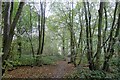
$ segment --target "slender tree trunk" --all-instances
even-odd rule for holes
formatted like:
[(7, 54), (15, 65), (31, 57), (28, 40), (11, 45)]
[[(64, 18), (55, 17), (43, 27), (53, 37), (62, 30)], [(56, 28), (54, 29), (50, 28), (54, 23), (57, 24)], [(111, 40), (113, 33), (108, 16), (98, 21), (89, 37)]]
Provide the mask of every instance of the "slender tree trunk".
[[(39, 37), (39, 45), (37, 55), (40, 54), (44, 53), (43, 52), (44, 43), (45, 29), (45, 4), (44, 4), (40, 2), (41, 10), (41, 17), (38, 13), (38, 23)], [(40, 25), (40, 23), (41, 23), (41, 24)]]
[(63, 46), (62, 44), (62, 53), (65, 57), (65, 35), (64, 37), (65, 33), (63, 29), (63, 33), (62, 42)]
[(103, 14), (104, 2), (100, 2), (100, 7), (98, 11), (99, 15), (98, 29), (98, 38), (97, 49), (96, 62), (96, 69), (100, 69), (100, 62), (101, 48), (101, 37), (102, 23), (102, 18)]
[(70, 25), (71, 31), (71, 45), (72, 49), (71, 52), (72, 50), (71, 61), (74, 65), (76, 68), (76, 56), (77, 58), (76, 49), (77, 44), (76, 46), (76, 40), (74, 31), (73, 26), (74, 28), (74, 21), (73, 23), (74, 19), (73, 6), (73, 1), (72, 1), (70, 13), (70, 21), (71, 27)]
[[(108, 25), (107, 22), (108, 24), (107, 15), (106, 7), (104, 5), (105, 17), (105, 28), (103, 32), (103, 45), (105, 42), (106, 38), (106, 33)], [(105, 55), (107, 51), (106, 52), (106, 47), (107, 47), (105, 43), (104, 49), (104, 51)]]
[(87, 2), (88, 10), (89, 17), (88, 15), (89, 19), (89, 43), (90, 47), (89, 45), (90, 49), (91, 58), (93, 58), (93, 50), (92, 46), (93, 48), (92, 38), (91, 25), (91, 15), (89, 7), (89, 2)]
[[(120, 12), (119, 12), (118, 25), (117, 30), (116, 28), (116, 33), (115, 38), (116, 36), (119, 44), (118, 46), (120, 46), (120, 31), (119, 33), (120, 29)], [(117, 55), (118, 53), (118, 58), (120, 58), (120, 48), (118, 48), (118, 52)], [(119, 4), (119, 6), (120, 6), (120, 5)]]
[(42, 2), (41, 6), (42, 18), (42, 22), (41, 20), (42, 24), (41, 23), (42, 27), (42, 40), (41, 51), (41, 55), (43, 53), (44, 43), (45, 31), (45, 6), (46, 8), (45, 3), (43, 4)]
[(90, 43), (89, 36), (89, 24), (87, 15), (86, 4), (87, 3), (83, 2), (84, 4), (85, 15), (86, 25), (86, 37), (87, 49), (87, 57), (89, 65), (89, 69), (92, 70), (94, 70), (94, 64), (92, 59), (92, 55), (90, 51), (90, 45), (89, 41)]
[(120, 28), (120, 13), (119, 11), (118, 18), (118, 24), (117, 22), (118, 25), (116, 29), (115, 35), (115, 39), (118, 40), (116, 38), (118, 38), (119, 41)]
[(72, 64), (74, 60), (73, 59), (74, 52), (73, 51), (74, 48), (73, 43), (73, 39), (72, 30), (70, 33), (70, 42), (71, 50), (70, 48), (71, 52), (71, 57), (70, 61)]
[(31, 33), (31, 37), (30, 35), (31, 40), (30, 38), (31, 49), (33, 57), (35, 57), (35, 54), (33, 46), (32, 35), (32, 26), (33, 28), (32, 23), (32, 12), (31, 14), (32, 11), (30, 6), (30, 24), (31, 32), (30, 30)]
[(74, 63), (74, 54), (75, 56), (74, 50), (75, 52), (74, 45), (74, 38), (73, 25), (73, 2), (71, 6), (72, 8), (69, 12), (69, 18), (70, 22), (67, 24), (69, 24), (70, 36), (70, 53), (71, 51), (70, 63)]
[[(83, 52), (82, 49), (83, 49), (82, 33), (83, 33), (83, 26), (81, 21), (81, 16), (79, 15), (79, 22), (80, 22), (80, 26), (81, 26), (80, 34), (79, 34), (79, 40), (78, 40), (78, 50), (80, 49), (80, 59), (78, 65), (80, 65), (81, 62), (82, 60), (82, 57), (81, 57), (83, 55)], [(79, 54), (79, 51), (78, 51)], [(79, 13), (80, 14), (80, 13)], [(80, 47), (80, 48), (79, 48)]]
[(113, 21), (110, 32), (110, 38), (107, 50), (107, 54), (106, 52), (103, 65), (103, 68), (101, 68), (105, 71), (108, 71), (109, 69), (109, 60), (112, 56), (114, 52), (113, 46), (115, 42), (114, 41), (113, 34), (115, 22), (116, 18), (116, 14), (118, 5), (118, 2), (116, 2), (115, 10), (114, 13), (114, 17)]
[(40, 23), (40, 14), (38, 14), (38, 24), (39, 36), (39, 41), (38, 45), (39, 43), (37, 55), (40, 54), (41, 46), (41, 36)]
[[(46, 4), (41, 2), (40, 3), (41, 11), (41, 15), (40, 17), (40, 12), (39, 10), (38, 19), (38, 23), (39, 37), (39, 42), (37, 55), (39, 55), (39, 57), (36, 57), (38, 58), (36, 59), (41, 58), (41, 54), (43, 53), (44, 44), (45, 30), (45, 10)], [(41, 66), (42, 65), (40, 60), (39, 63), (37, 60), (37, 65), (39, 66), (40, 65)]]
[[(2, 56), (0, 55), (0, 80), (2, 79), (2, 72), (1, 74), (2, 70)], [(0, 25), (1, 25), (2, 21), (2, 1), (0, 1)], [(1, 26), (0, 27), (0, 37), (1, 37), (2, 30)], [(0, 43), (3, 41), (0, 39)], [(1, 46), (0, 48), (0, 52), (1, 54)]]
[[(41, 51), (41, 45), (42, 33), (42, 26), (39, 24), (43, 22), (39, 22), (42, 21), (42, 16), (40, 16), (40, 12), (39, 10), (38, 19), (38, 25), (39, 37), (39, 44), (38, 42), (39, 46), (38, 44), (38, 50), (37, 55), (42, 54), (40, 53)], [(40, 5), (41, 7), (41, 2), (40, 1)], [(42, 9), (43, 8), (41, 8), (41, 9)], [(41, 11), (42, 13), (42, 10)], [(40, 19), (40, 17), (41, 17), (41, 18)]]

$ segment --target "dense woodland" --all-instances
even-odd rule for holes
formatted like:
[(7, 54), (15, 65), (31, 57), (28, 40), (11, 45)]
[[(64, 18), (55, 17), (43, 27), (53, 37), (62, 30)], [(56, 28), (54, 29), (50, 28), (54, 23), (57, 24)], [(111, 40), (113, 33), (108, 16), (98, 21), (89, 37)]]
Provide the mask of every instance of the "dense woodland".
[(1, 19), (0, 24), (0, 50), (2, 54), (2, 73), (3, 77), (7, 77), (9, 71), (17, 70), (17, 67), (29, 66), (33, 67), (37, 66), (38, 67), (42, 67), (45, 65), (53, 65), (57, 62), (62, 61), (67, 62), (67, 65), (72, 64), (75, 69), (72, 73), (64, 77), (73, 78), (84, 78), (88, 79), (97, 78), (113, 78), (120, 79), (120, 1), (112, 2), (102, 2), (102, 0), (99, 2), (87, 2), (87, 0), (82, 1), (84, 2), (78, 1), (68, 1), (62, 2), (56, 1), (46, 2), (48, 1), (30, 2), (1, 2), (0, 5), (2, 11), (0, 15)]

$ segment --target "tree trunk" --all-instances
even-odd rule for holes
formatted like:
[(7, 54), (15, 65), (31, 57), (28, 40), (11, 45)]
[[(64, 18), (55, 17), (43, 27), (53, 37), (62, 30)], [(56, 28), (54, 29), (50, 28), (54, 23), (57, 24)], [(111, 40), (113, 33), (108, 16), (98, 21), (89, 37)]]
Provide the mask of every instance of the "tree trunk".
[(68, 23), (69, 27), (70, 35), (70, 53), (71, 51), (70, 63), (74, 63), (75, 65), (74, 61), (75, 53), (75, 41), (74, 43), (75, 37), (73, 27), (73, 1), (71, 7), (71, 8), (69, 12), (69, 18), (70, 22)]
[(110, 38), (107, 50), (107, 54), (106, 52), (105, 57), (102, 69), (105, 71), (108, 71), (109, 69), (109, 60), (112, 56), (114, 52), (113, 46), (115, 42), (113, 35), (114, 27), (116, 18), (116, 14), (118, 5), (118, 2), (116, 2), (115, 10), (114, 13), (114, 17), (113, 21), (110, 32)]
[[(107, 14), (106, 7), (104, 5), (105, 17), (105, 28), (103, 32), (103, 45), (105, 42), (106, 38), (106, 33), (108, 25)], [(104, 47), (104, 52), (106, 55), (107, 50), (106, 52), (107, 45), (105, 43)]]
[[(79, 34), (79, 40), (78, 40), (78, 53), (80, 53), (80, 59), (78, 63), (79, 66), (82, 60), (83, 52), (82, 49), (83, 49), (83, 41), (82, 40), (84, 39), (82, 37), (83, 37), (82, 34), (83, 34), (83, 24), (82, 24), (82, 20), (81, 19), (83, 19), (83, 14), (82, 14), (82, 18), (79, 11), (79, 22), (80, 22), (80, 27), (81, 27), (80, 34)], [(79, 52), (79, 49), (80, 49), (80, 52)], [(82, 11), (83, 12), (83, 10)], [(79, 10), (80, 11), (80, 10)]]
[(89, 9), (90, 5), (89, 7), (89, 2), (87, 2), (88, 9), (88, 13), (89, 25), (89, 44), (91, 57), (94, 57), (92, 56), (93, 54), (93, 53), (92, 46), (93, 48), (92, 38), (91, 25), (91, 18), (90, 7)]
[(87, 46), (86, 44), (87, 48), (87, 56), (89, 67), (90, 70), (94, 70), (94, 64), (92, 59), (92, 55), (90, 51), (90, 45), (89, 41), (90, 43), (89, 36), (89, 24), (87, 15), (86, 4), (87, 3), (83, 2), (84, 4), (85, 15), (86, 25), (86, 40)]
[[(0, 23), (1, 25), (2, 19), (2, 1), (0, 1)], [(0, 26), (0, 27), (1, 27), (2, 26)]]
[(44, 43), (45, 31), (45, 6), (46, 8), (45, 3), (43, 4), (42, 2), (41, 6), (42, 18), (42, 22), (41, 20), (42, 24), (41, 22), (42, 27), (41, 25), (42, 29), (41, 27), (42, 31), (42, 40), (41, 51), (41, 55), (43, 53)]
[(9, 40), (9, 29), (8, 31), (9, 27), (10, 24), (9, 23), (9, 19), (10, 11), (9, 13), (10, 3), (8, 2), (6, 3), (5, 4), (4, 17), (3, 16), (4, 20), (4, 29), (3, 33), (4, 31), (3, 36), (3, 52), (4, 54), (2, 56), (2, 61), (4, 61), (7, 56), (7, 55), (9, 51), (9, 45), (7, 43), (9, 42), (8, 38)]
[[(0, 54), (0, 80), (2, 79), (2, 55)], [(0, 25), (1, 25), (2, 21), (2, 1), (0, 1)], [(1, 26), (0, 27), (0, 37), (1, 37), (2, 30)], [(0, 43), (3, 41), (0, 39)], [(1, 46), (0, 48), (0, 52), (1, 54)]]
[(102, 18), (103, 14), (104, 2), (100, 2), (100, 7), (98, 11), (99, 15), (98, 29), (98, 37), (97, 50), (96, 61), (95, 65), (96, 63), (96, 69), (100, 69), (100, 62), (101, 48), (101, 37), (102, 23)]
[(45, 3), (44, 5), (41, 1), (40, 3), (41, 11), (41, 17), (39, 13), (38, 15), (38, 23), (39, 37), (39, 45), (37, 55), (44, 53), (43, 52), (44, 43), (45, 29)]
[(3, 64), (5, 59), (6, 60), (9, 55), (8, 53), (9, 53), (12, 41), (14, 33), (14, 30), (19, 18), (22, 11), (22, 10), (24, 3), (25, 2), (20, 2), (19, 7), (15, 16), (12, 23), (10, 25), (10, 16), (9, 18), (10, 14), (10, 11), (9, 13), (10, 10), (9, 11), (10, 6), (10, 3), (8, 2), (4, 3), (7, 5), (5, 5), (5, 9), (4, 13), (5, 11), (4, 15), (5, 13), (4, 18), (4, 29), (3, 42), (3, 52), (4, 54), (2, 56), (2, 60)]
[(38, 19), (38, 23), (39, 37), (39, 42), (37, 55), (39, 55), (37, 58), (36, 62), (38, 66), (39, 66), (43, 65), (41, 63), (41, 59), (39, 62), (38, 58), (41, 58), (41, 54), (43, 53), (44, 44), (45, 30), (45, 10), (46, 4), (41, 2), (40, 3), (41, 11), (41, 15), (40, 17), (40, 12), (39, 10)]
[(30, 38), (29, 41), (30, 39), (31, 49), (33, 57), (35, 57), (35, 54), (33, 46), (32, 35), (32, 26), (33, 28), (32, 23), (32, 12), (31, 14), (32, 11), (30, 6), (30, 26), (31, 32), (30, 30), (31, 34)]
[(38, 24), (39, 36), (39, 41), (38, 45), (39, 43), (37, 55), (40, 54), (41, 46), (41, 36), (40, 23), (40, 14), (38, 14)]
[(65, 57), (65, 35), (64, 37), (65, 33), (63, 29), (63, 33), (62, 42), (62, 53)]

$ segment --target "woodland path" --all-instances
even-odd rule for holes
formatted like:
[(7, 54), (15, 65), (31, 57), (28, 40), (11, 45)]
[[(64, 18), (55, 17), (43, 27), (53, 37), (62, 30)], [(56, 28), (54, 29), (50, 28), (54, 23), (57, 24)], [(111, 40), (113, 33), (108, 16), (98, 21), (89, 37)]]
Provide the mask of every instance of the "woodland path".
[(6, 78), (63, 78), (67, 75), (71, 74), (75, 69), (73, 64), (68, 64), (67, 61), (59, 61), (57, 62), (53, 65), (44, 65), (41, 67), (33, 66), (35, 67), (26, 66), (18, 67), (17, 69), (10, 71), (6, 72), (5, 77)]

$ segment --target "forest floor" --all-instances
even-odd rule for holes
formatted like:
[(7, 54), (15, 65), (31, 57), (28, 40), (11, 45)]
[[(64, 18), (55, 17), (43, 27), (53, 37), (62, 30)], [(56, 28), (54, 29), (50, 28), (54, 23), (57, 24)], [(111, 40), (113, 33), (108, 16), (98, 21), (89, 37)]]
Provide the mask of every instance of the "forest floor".
[(66, 61), (57, 61), (55, 64), (51, 65), (44, 65), (40, 67), (36, 66), (30, 67), (32, 66), (22, 66), (15, 69), (11, 71), (7, 71), (5, 74), (4, 78), (63, 78), (68, 75), (72, 73), (74, 73), (72, 72), (76, 69), (75, 68), (73, 64), (68, 64), (68, 62)]

